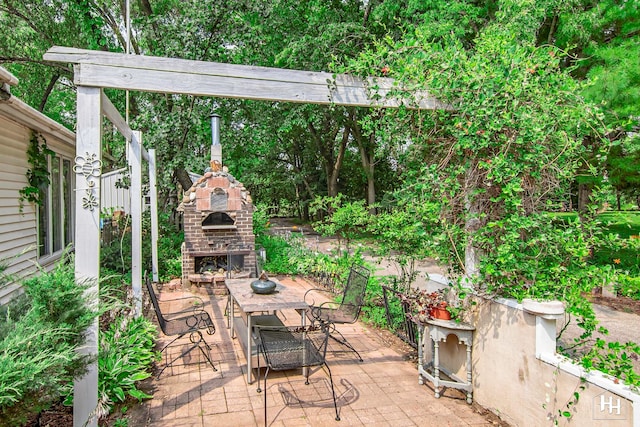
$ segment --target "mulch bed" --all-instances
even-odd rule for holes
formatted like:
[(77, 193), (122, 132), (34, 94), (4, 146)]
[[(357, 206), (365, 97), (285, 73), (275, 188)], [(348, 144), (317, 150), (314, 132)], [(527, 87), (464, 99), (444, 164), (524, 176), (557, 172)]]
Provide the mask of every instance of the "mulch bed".
[(64, 427), (73, 426), (73, 407), (66, 407), (60, 403), (47, 410), (42, 412), (31, 419), (25, 425), (25, 427)]
[(621, 296), (615, 297), (607, 297), (600, 295), (594, 295), (591, 301), (595, 304), (602, 305), (610, 308), (617, 311), (628, 313), (632, 313), (640, 316), (640, 301), (630, 298)]

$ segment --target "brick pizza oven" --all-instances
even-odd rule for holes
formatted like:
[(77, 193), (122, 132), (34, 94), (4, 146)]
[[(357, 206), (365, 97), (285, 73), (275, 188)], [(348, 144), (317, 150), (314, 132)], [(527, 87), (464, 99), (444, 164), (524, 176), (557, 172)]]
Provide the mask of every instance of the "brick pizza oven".
[(215, 144), (216, 130), (214, 127), (214, 143), (212, 147), (211, 167), (184, 194), (183, 200), (178, 209), (183, 212), (184, 236), (185, 241), (182, 247), (182, 286), (196, 286), (211, 285), (215, 294), (226, 294), (225, 278), (255, 277), (256, 264), (255, 239), (253, 232), (253, 206), (250, 195), (242, 183), (236, 180), (221, 163), (221, 150), (219, 144)]

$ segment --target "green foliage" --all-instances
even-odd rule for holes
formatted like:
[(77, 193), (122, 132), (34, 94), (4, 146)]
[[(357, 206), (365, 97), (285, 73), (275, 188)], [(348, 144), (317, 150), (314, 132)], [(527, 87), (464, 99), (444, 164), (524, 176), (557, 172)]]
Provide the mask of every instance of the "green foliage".
[(394, 280), (401, 289), (408, 289), (417, 277), (416, 262), (431, 256), (437, 256), (436, 252), (432, 250), (433, 239), (431, 221), (428, 212), (434, 205), (416, 198), (405, 201), (404, 205), (394, 207), (379, 213), (373, 218), (368, 228), (370, 235), (376, 239), (375, 252), (392, 260), (397, 266), (401, 275)]
[(178, 229), (177, 225), (172, 221), (168, 213), (161, 213), (159, 217), (158, 259), (163, 261), (159, 263), (159, 281), (168, 281), (173, 278), (181, 277), (182, 273), (182, 264), (181, 247), (184, 240), (184, 232)]
[(346, 246), (347, 252), (350, 248), (350, 243), (355, 239), (365, 235), (368, 225), (372, 221), (372, 217), (363, 200), (352, 202), (347, 202), (342, 194), (335, 197), (319, 197), (315, 199), (311, 205), (312, 212), (326, 211), (330, 214), (322, 221), (314, 224), (314, 229), (324, 235), (338, 236), (340, 242), (344, 241)]
[(256, 238), (256, 243), (263, 247), (265, 249), (267, 258), (263, 268), (268, 272), (276, 274), (298, 274), (298, 266), (291, 260), (289, 256), (293, 249), (291, 242), (287, 239), (283, 237), (270, 235), (266, 234)]
[[(536, 32), (545, 25), (546, 16), (571, 12), (572, 4), (556, 5), (553, 11), (547, 3), (527, 4), (512, 2), (498, 5), (489, 21), (468, 31), (438, 31), (449, 24), (455, 27), (461, 20), (445, 13), (431, 14), (432, 20), (409, 27), (399, 38), (390, 37), (377, 41), (375, 49), (366, 50), (343, 70), (374, 76), (383, 63), (388, 74), (409, 90), (424, 89), (451, 108), (430, 114), (410, 114), (401, 110), (386, 113), (397, 121), (388, 120), (382, 138), (396, 139), (398, 147), (404, 148), (403, 159), (412, 166), (403, 176), (404, 187), (387, 200), (394, 214), (404, 217), (399, 232), (388, 241), (389, 246), (402, 248), (402, 235), (415, 233), (415, 248), (422, 248), (421, 236), (453, 278), (471, 276), (478, 292), (521, 299), (525, 297), (562, 299), (585, 331), (577, 344), (583, 344), (595, 330), (597, 324), (592, 307), (583, 295), (614, 277), (613, 259), (604, 264), (593, 265), (592, 252), (617, 246), (616, 237), (602, 233), (598, 222), (589, 217), (599, 201), (596, 187), (587, 209), (579, 220), (561, 222), (546, 213), (562, 210), (574, 178), (579, 172), (582, 184), (606, 186), (600, 179), (609, 142), (602, 137), (607, 131), (601, 111), (580, 97), (581, 85), (573, 79), (565, 65), (571, 62), (564, 51), (547, 44), (539, 44)], [(466, 271), (465, 253), (471, 248), (475, 250), (477, 271)], [(426, 4), (422, 13), (435, 12), (439, 7)]]
[(261, 204), (254, 205), (254, 210), (252, 218), (253, 220), (253, 231), (255, 236), (260, 237), (266, 235), (270, 227), (269, 216), (267, 212), (268, 208), (265, 204)]
[(616, 285), (616, 290), (618, 295), (631, 298), (636, 300), (640, 300), (640, 275), (636, 275), (635, 277), (629, 275), (621, 274), (617, 276)]
[[(388, 327), (387, 322), (382, 286), (384, 279), (377, 276), (372, 275), (369, 279), (366, 290), (365, 299), (365, 304), (362, 308), (362, 320), (377, 327)], [(391, 309), (394, 314), (399, 309), (398, 313), (402, 313), (402, 308), (392, 303)], [(400, 325), (392, 325), (390, 329), (394, 330), (393, 328)], [(398, 318), (394, 316), (393, 319)]]
[(357, 246), (352, 253), (346, 251), (336, 250), (329, 254), (321, 253), (314, 250), (306, 245), (306, 240), (301, 234), (288, 232), (280, 235), (269, 234), (269, 222), (263, 210), (257, 209), (258, 214), (254, 213), (254, 218), (258, 220), (254, 224), (254, 230), (256, 234), (256, 245), (265, 248), (267, 260), (263, 267), (267, 272), (277, 274), (306, 275), (316, 277), (321, 275), (334, 278), (338, 283), (344, 283), (348, 275), (349, 269), (354, 263), (362, 265), (364, 261), (362, 257), (362, 248)]
[(608, 241), (596, 233), (589, 235), (584, 230), (596, 231), (595, 226), (576, 218), (567, 222), (554, 220), (552, 216), (543, 213), (523, 218), (518, 216), (490, 223), (488, 226), (510, 231), (497, 236), (490, 231), (479, 235), (477, 241), (484, 254), (481, 270), (481, 274), (487, 285), (488, 292), (520, 300), (524, 298), (545, 299), (558, 299), (567, 303), (566, 310), (576, 316), (578, 324), (585, 330), (585, 334), (591, 334), (596, 328), (596, 320), (591, 304), (583, 297), (596, 287), (608, 282), (613, 276), (613, 269), (609, 266), (597, 266), (590, 263), (591, 250)]
[(22, 424), (29, 414), (36, 413), (57, 402), (70, 391), (70, 385), (74, 379), (84, 373), (88, 359), (77, 351), (85, 341), (84, 331), (98, 314), (88, 309), (87, 300), (87, 284), (76, 284), (73, 263), (60, 263), (51, 273), (42, 272), (37, 276), (24, 282), (25, 294), (2, 309), (0, 346), (0, 422), (4, 425)]
[(617, 271), (637, 276), (640, 272), (640, 229), (640, 214), (637, 212), (607, 212), (598, 216), (606, 230), (617, 237), (611, 244), (594, 250), (594, 262), (600, 265), (614, 265)]
[(623, 381), (637, 391), (640, 386), (640, 375), (635, 370), (634, 365), (634, 361), (640, 357), (640, 347), (637, 343), (629, 342), (622, 344), (618, 342), (607, 342), (603, 339), (597, 338), (593, 347), (589, 353), (582, 358), (582, 364), (588, 369), (597, 369)]
[(77, 342), (81, 342), (83, 338), (81, 331), (89, 325), (97, 314), (87, 309), (87, 300), (97, 297), (89, 289), (90, 284), (76, 284), (75, 273), (72, 260), (63, 260), (52, 272), (46, 273), (42, 270), (39, 275), (24, 281), (25, 292), (31, 301), (31, 307), (35, 315), (42, 321), (51, 324), (74, 325), (79, 330), (75, 330)]
[(154, 325), (143, 316), (135, 318), (127, 317), (119, 317), (111, 325), (108, 330), (101, 333), (100, 340), (100, 348), (98, 360), (99, 375), (98, 380), (99, 408), (99, 417), (108, 414), (114, 403), (124, 402), (128, 396), (138, 400), (146, 399), (153, 397), (138, 389), (138, 382), (150, 377), (150, 370), (154, 362), (160, 359), (160, 355), (154, 348), (157, 331)]
[[(159, 279), (164, 282), (181, 275), (181, 246), (184, 241), (184, 235), (171, 220), (168, 214), (163, 213), (159, 215), (158, 259), (163, 261), (159, 263)], [(129, 263), (131, 259), (131, 235), (130, 218), (127, 214), (118, 218), (113, 224), (111, 230), (114, 234), (113, 239), (102, 245), (101, 252), (101, 267), (113, 272), (124, 273), (130, 272), (131, 267)], [(143, 264), (147, 270), (151, 271), (151, 224), (149, 212), (144, 212), (142, 221), (143, 247), (142, 246)]]
[(27, 150), (27, 160), (31, 167), (26, 173), (28, 184), (23, 188), (19, 190), (20, 197), (19, 201), (21, 211), (24, 202), (39, 204), (41, 203), (42, 192), (50, 185), (48, 160), (49, 156), (56, 154), (46, 146), (46, 141), (42, 135), (32, 132), (29, 146)]

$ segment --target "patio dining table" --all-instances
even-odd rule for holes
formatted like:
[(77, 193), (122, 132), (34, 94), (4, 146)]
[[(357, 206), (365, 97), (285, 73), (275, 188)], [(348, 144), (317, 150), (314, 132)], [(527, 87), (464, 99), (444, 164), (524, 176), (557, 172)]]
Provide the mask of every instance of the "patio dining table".
[[(253, 326), (284, 326), (281, 321), (274, 312), (285, 310), (296, 310), (301, 316), (301, 325), (304, 326), (306, 321), (306, 311), (309, 307), (304, 298), (304, 294), (302, 290), (283, 285), (275, 279), (269, 279), (276, 283), (276, 290), (270, 294), (260, 294), (254, 293), (250, 286), (253, 278), (244, 279), (227, 279), (225, 283), (229, 293), (229, 309), (228, 326), (231, 331), (232, 338), (238, 337), (242, 342), (242, 347), (247, 359), (247, 383), (252, 384), (252, 357), (254, 353), (258, 358), (259, 356), (253, 334)], [(240, 317), (235, 315), (236, 305), (240, 311)]]

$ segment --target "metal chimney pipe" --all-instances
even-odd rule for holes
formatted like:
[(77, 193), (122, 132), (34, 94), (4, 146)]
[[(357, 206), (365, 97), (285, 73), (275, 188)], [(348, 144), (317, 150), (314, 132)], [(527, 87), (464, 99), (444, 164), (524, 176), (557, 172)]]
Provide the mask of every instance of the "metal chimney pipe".
[(210, 115), (212, 135), (211, 152), (211, 160), (212, 164), (217, 161), (222, 166), (222, 149), (220, 141), (220, 116), (214, 113)]

